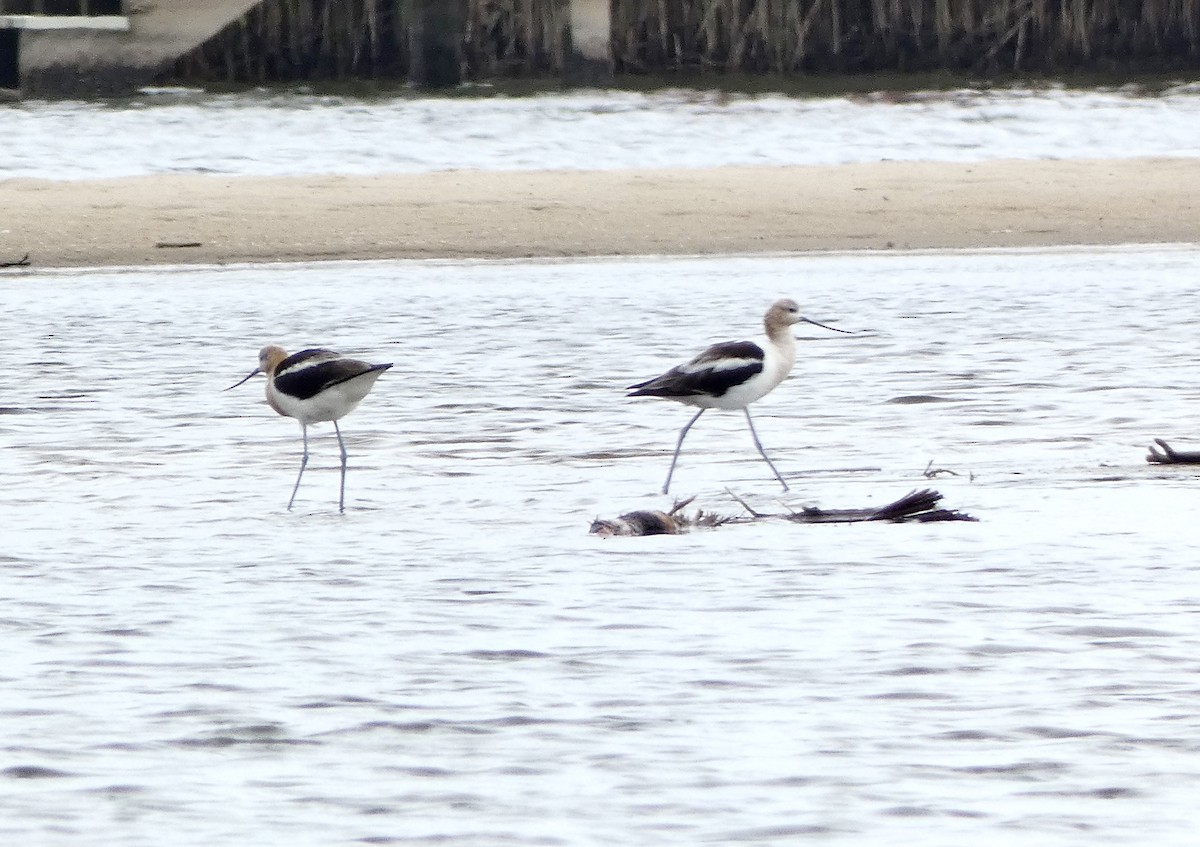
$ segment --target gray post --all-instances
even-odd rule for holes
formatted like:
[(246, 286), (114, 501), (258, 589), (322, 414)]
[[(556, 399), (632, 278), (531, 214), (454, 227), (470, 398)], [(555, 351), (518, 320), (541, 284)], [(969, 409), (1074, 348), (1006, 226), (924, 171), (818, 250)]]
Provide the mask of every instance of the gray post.
[(566, 83), (579, 85), (607, 85), (613, 81), (611, 0), (563, 0), (567, 7), (567, 29), (565, 38), (563, 75)]
[(461, 41), (464, 25), (461, 3), (451, 0), (408, 0), (409, 15), (410, 53), (409, 80), (414, 84), (433, 87), (451, 87), (461, 83)]

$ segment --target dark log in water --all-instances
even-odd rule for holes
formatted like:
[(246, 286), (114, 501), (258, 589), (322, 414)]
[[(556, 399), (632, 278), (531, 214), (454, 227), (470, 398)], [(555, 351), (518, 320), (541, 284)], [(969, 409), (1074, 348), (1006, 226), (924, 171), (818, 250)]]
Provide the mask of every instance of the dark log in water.
[(936, 507), (944, 496), (935, 490), (923, 489), (913, 491), (896, 501), (873, 509), (854, 509), (824, 510), (813, 507), (806, 507), (799, 513), (783, 516), (788, 520), (799, 523), (838, 523), (872, 521), (903, 522), (970, 521), (977, 521), (974, 517), (957, 511)]
[(1173, 449), (1164, 439), (1154, 439), (1155, 443), (1149, 446), (1149, 451), (1146, 457), (1146, 462), (1161, 464), (1200, 464), (1200, 451), (1180, 451)]
[(931, 488), (911, 491), (903, 497), (882, 507), (854, 509), (823, 509), (805, 506), (801, 511), (784, 514), (761, 513), (753, 509), (743, 500), (730, 492), (731, 496), (741, 504), (749, 515), (726, 516), (698, 511), (690, 517), (681, 510), (695, 498), (679, 502), (667, 513), (655, 510), (640, 510), (626, 513), (614, 520), (597, 519), (591, 524), (590, 533), (605, 536), (642, 536), (664, 534), (679, 534), (698, 527), (714, 527), (732, 523), (748, 523), (761, 520), (785, 520), (793, 523), (812, 524), (845, 523), (878, 521), (895, 523), (951, 521), (978, 521), (974, 517), (957, 511), (937, 507), (944, 496)]

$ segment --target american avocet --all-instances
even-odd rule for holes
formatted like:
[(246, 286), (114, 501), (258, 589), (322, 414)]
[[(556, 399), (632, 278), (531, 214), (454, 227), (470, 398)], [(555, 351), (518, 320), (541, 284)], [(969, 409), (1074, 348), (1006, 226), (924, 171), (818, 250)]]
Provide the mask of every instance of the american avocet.
[(226, 391), (238, 387), (260, 372), (267, 376), (266, 398), (271, 408), (279, 414), (297, 419), (301, 423), (304, 448), (300, 469), (287, 507), (290, 511), (308, 460), (307, 429), (308, 424), (328, 421), (333, 423), (341, 451), (341, 480), (339, 498), (339, 511), (344, 511), (344, 495), (347, 453), (337, 421), (353, 410), (368, 394), (376, 381), (392, 364), (374, 364), (345, 357), (325, 349), (307, 349), (289, 356), (284, 349), (270, 344), (259, 352), (259, 366), (246, 377)]
[(666, 495), (686, 434), (707, 409), (743, 410), (756, 447), (786, 491), (789, 487), (764, 450), (755, 430), (748, 406), (778, 386), (792, 369), (796, 357), (795, 339), (790, 326), (803, 322), (840, 332), (849, 332), (821, 324), (802, 316), (796, 301), (782, 298), (773, 304), (764, 316), (765, 342), (744, 341), (719, 343), (709, 347), (687, 363), (680, 365), (653, 379), (629, 386), (630, 396), (653, 396), (674, 400), (700, 409), (681, 430), (662, 493)]

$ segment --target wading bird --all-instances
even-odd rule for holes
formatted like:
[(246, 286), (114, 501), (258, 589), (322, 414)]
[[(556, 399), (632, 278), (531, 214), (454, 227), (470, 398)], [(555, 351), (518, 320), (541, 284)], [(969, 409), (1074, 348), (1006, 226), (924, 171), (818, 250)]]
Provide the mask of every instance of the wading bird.
[(307, 349), (289, 356), (284, 349), (270, 344), (259, 352), (259, 366), (246, 377), (225, 391), (238, 387), (261, 372), (267, 376), (266, 399), (272, 409), (281, 415), (297, 419), (302, 426), (303, 454), (300, 467), (287, 508), (291, 509), (309, 457), (307, 443), (307, 425), (328, 421), (333, 423), (341, 451), (341, 478), (339, 498), (339, 511), (344, 512), (344, 496), (347, 454), (337, 421), (353, 410), (370, 392), (375, 382), (392, 364), (374, 364), (345, 357), (325, 349)]
[(662, 493), (667, 494), (685, 435), (707, 409), (743, 410), (756, 447), (786, 491), (789, 487), (766, 453), (756, 433), (748, 407), (779, 385), (792, 369), (796, 354), (792, 325), (802, 322), (839, 332), (849, 332), (824, 325), (802, 316), (796, 302), (790, 299), (782, 299), (775, 302), (765, 314), (764, 321), (766, 336), (762, 342), (747, 341), (725, 342), (712, 345), (687, 363), (677, 366), (657, 377), (628, 387), (631, 396), (654, 396), (673, 400), (700, 409), (681, 430)]

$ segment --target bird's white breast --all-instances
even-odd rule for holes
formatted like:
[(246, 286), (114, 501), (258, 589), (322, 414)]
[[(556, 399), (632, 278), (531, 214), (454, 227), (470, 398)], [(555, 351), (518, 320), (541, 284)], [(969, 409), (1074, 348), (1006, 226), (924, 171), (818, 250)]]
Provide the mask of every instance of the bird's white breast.
[(267, 389), (268, 401), (280, 414), (294, 418), (306, 424), (338, 420), (353, 411), (369, 392), (382, 371), (371, 371), (355, 378), (327, 388), (310, 398), (302, 400), (277, 390), (269, 383)]
[(741, 384), (733, 386), (720, 397), (706, 398), (704, 403), (695, 402), (694, 405), (728, 410), (744, 408), (765, 396), (782, 382), (790, 372), (795, 362), (794, 338), (789, 330), (785, 339), (778, 343), (766, 338), (760, 344), (764, 352), (763, 369)]

